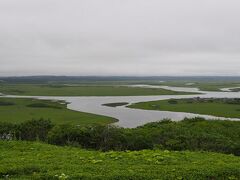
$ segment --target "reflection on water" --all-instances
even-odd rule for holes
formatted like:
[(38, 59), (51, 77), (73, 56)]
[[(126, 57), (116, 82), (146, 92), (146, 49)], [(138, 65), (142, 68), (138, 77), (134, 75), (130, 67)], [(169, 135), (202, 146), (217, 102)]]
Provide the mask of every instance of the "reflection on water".
[[(113, 107), (103, 106), (102, 104), (110, 103), (123, 102), (134, 103), (152, 101), (160, 100), (164, 100), (172, 98), (190, 98), (194, 97), (211, 98), (209, 97), (218, 98), (240, 98), (240, 92), (214, 92), (200, 91), (196, 88), (191, 88), (183, 87), (185, 88), (178, 87), (160, 86), (138, 85), (133, 85), (140, 87), (162, 88), (170, 90), (191, 92), (204, 93), (205, 94), (191, 95), (170, 95), (148, 96), (122, 96), (100, 97), (61, 97), (39, 96), (6, 96), (9, 97), (23, 97), (45, 99), (64, 100), (69, 102), (68, 108), (73, 110), (91, 113), (113, 117), (119, 120), (116, 125), (123, 127), (127, 127), (132, 128), (146, 123), (160, 120), (168, 118), (176, 121), (182, 120), (183, 118), (187, 117), (191, 118), (196, 116), (214, 119), (217, 117), (205, 115), (201, 115), (189, 113), (178, 112), (158, 111), (149, 110), (133, 109), (128, 108), (124, 106), (117, 107)], [(221, 118), (219, 119), (240, 120), (235, 118)]]

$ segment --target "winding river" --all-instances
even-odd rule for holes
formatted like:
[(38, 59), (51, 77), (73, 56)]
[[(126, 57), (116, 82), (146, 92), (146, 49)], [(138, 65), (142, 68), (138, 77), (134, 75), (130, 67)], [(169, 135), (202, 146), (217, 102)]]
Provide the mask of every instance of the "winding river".
[(187, 88), (163, 86), (139, 85), (130, 85), (134, 87), (155, 88), (161, 88), (176, 91), (183, 92), (189, 92), (202, 93), (195, 95), (169, 95), (147, 96), (109, 96), (97, 97), (93, 96), (87, 97), (83, 96), (79, 97), (74, 97), (66, 96), (68, 97), (34, 96), (14, 96), (8, 95), (3, 97), (32, 98), (42, 99), (59, 100), (63, 100), (69, 103), (68, 106), (69, 109), (78, 111), (85, 112), (107, 116), (112, 117), (119, 120), (115, 124), (122, 127), (133, 128), (144, 124), (150, 122), (157, 121), (168, 118), (173, 120), (177, 121), (181, 120), (186, 117), (192, 118), (193, 117), (203, 117), (207, 119), (237, 120), (240, 120), (236, 118), (227, 118), (196, 114), (180, 112), (158, 111), (150, 110), (132, 109), (124, 106), (116, 107), (111, 107), (103, 106), (102, 104), (110, 103), (123, 102), (127, 102), (130, 104), (134, 103), (151, 101), (160, 100), (164, 100), (174, 98), (189, 98), (198, 97), (207, 98), (211, 97), (216, 98), (240, 98), (240, 92), (216, 92), (200, 91), (196, 88)]

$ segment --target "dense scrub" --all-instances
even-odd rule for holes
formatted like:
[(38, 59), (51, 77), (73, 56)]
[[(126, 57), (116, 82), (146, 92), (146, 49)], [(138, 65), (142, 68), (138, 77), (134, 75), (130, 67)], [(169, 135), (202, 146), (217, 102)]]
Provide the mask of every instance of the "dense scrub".
[(202, 150), (229, 153), (240, 155), (240, 122), (222, 121), (208, 121), (201, 119), (187, 119), (181, 122), (175, 122), (167, 121), (150, 123), (141, 127), (133, 129), (126, 129), (108, 126), (85, 127), (83, 128), (74, 126), (56, 126), (49, 132), (48, 141), (53, 144), (62, 145), (67, 145), (69, 144), (81, 146), (85, 148), (90, 148), (102, 150), (132, 150), (151, 149), (158, 148), (156, 149), (181, 150)]
[(90, 126), (62, 125), (57, 125), (53, 126), (50, 121), (43, 120), (39, 121), (32, 121), (20, 124), (22, 125), (4, 124), (0, 124), (0, 136), (4, 137), (3, 134), (11, 134), (12, 139), (33, 140), (39, 139), (52, 144), (61, 145), (68, 145), (86, 148), (106, 151), (113, 150), (131, 150), (154, 149), (163, 149), (183, 151), (183, 150), (200, 151), (198, 150), (211, 151), (225, 153), (231, 153), (236, 155), (240, 155), (240, 122), (228, 121), (210, 121), (199, 118), (192, 119), (186, 119), (180, 122), (174, 122), (166, 120), (161, 122), (153, 122), (137, 128), (129, 129), (120, 128), (113, 126)]
[(207, 179), (217, 179), (236, 180), (240, 178), (240, 158), (232, 155), (227, 155), (215, 153), (201, 152), (191, 152), (185, 151), (181, 152), (162, 150), (127, 151), (123, 152), (113, 151), (109, 152), (91, 151), (83, 150), (78, 148), (62, 147), (33, 142), (35, 143), (19, 141), (0, 141), (0, 178), (13, 179), (105, 179), (134, 180), (145, 179), (149, 180), (156, 179), (180, 179), (200, 180)]
[(49, 120), (45, 120), (41, 119), (39, 120), (35, 120), (27, 121), (23, 123), (18, 124), (6, 123), (0, 123), (0, 139), (5, 140), (29, 140), (33, 141), (36, 140), (47, 141), (47, 137), (49, 132), (53, 127), (53, 125), (51, 121)]

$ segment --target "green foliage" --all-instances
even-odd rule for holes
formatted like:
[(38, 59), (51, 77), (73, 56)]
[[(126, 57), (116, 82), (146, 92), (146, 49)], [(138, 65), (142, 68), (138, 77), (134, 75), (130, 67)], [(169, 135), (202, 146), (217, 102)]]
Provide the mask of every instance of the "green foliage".
[(121, 151), (128, 150), (159, 149), (164, 149), (182, 151), (186, 150), (197, 151), (209, 151), (240, 155), (240, 122), (228, 121), (214, 121), (216, 120), (209, 121), (199, 118), (195, 118), (193, 119), (188, 119), (178, 122), (173, 122), (168, 120), (150, 123), (140, 127), (132, 129), (126, 129), (113, 126), (79, 126), (67, 124), (65, 125), (57, 125), (53, 126), (49, 121), (44, 120), (36, 121), (34, 120), (23, 123), (19, 125), (9, 124), (3, 123), (0, 127), (0, 137), (3, 136), (3, 139), (8, 139), (8, 134), (17, 139), (28, 140), (40, 140), (57, 145), (67, 145), (104, 151), (115, 150)]
[(173, 99), (171, 99), (167, 101), (169, 102), (167, 103), (172, 104), (177, 104), (179, 102)]
[(19, 141), (0, 141), (0, 178), (21, 179), (122, 179), (134, 179), (132, 180), (143, 179), (149, 180), (156, 179), (197, 179), (201, 180), (206, 179), (240, 179), (240, 158), (232, 155), (225, 155), (216, 153), (200, 152), (190, 152), (186, 151), (182, 152), (176, 152), (164, 150), (155, 150), (133, 151), (119, 152), (115, 151), (105, 152), (83, 150), (78, 148), (60, 147), (39, 143), (34, 143)]
[(39, 120), (34, 120), (28, 121), (17, 126), (17, 130), (16, 135), (17, 139), (32, 140), (37, 140), (46, 141), (47, 139), (47, 135), (49, 131), (53, 128), (53, 125), (50, 120), (47, 120), (41, 119)]
[(240, 98), (236, 98), (232, 99), (225, 99), (225, 103), (231, 104), (240, 105)]
[(14, 139), (19, 140), (23, 139), (24, 140), (32, 140), (30, 141), (37, 140), (46, 141), (47, 139), (48, 132), (53, 128), (53, 125), (50, 120), (38, 119), (40, 120), (32, 120), (28, 121), (18, 124), (4, 123), (0, 123), (0, 139), (7, 140), (12, 140)]
[(88, 148), (102, 150), (120, 150), (120, 147), (125, 146), (123, 145), (127, 142), (126, 136), (123, 132), (124, 128), (119, 128), (112, 126), (87, 126), (83, 127), (79, 126), (63, 125), (58, 125), (60, 126), (55, 126), (49, 133), (48, 138), (48, 142), (52, 144), (61, 145), (68, 145), (79, 146), (84, 148)]
[(65, 127), (56, 126), (50, 131), (48, 139), (50, 143), (61, 145), (67, 145), (71, 144), (81, 146), (81, 147), (107, 151), (108, 150), (136, 150), (157, 148), (182, 151), (183, 150), (191, 150), (195, 151), (202, 150), (226, 153), (231, 153), (236, 155), (240, 155), (240, 122), (224, 121), (209, 121), (199, 118), (193, 119), (186, 119), (180, 122), (172, 122), (168, 120), (161, 122), (150, 123), (134, 129), (129, 129), (119, 128), (112, 126), (101, 126), (81, 127), (71, 126)]

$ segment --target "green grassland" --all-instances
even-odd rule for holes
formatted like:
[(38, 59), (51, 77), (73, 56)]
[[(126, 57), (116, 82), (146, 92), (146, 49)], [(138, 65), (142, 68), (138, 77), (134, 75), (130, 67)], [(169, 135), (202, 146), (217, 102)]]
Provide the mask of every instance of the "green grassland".
[(0, 178), (23, 179), (108, 179), (150, 179), (148, 180), (157, 179), (227, 179), (236, 180), (240, 178), (240, 158), (232, 155), (227, 155), (215, 153), (201, 152), (190, 152), (186, 151), (180, 152), (157, 150), (129, 151), (123, 152), (112, 151), (108, 152), (91, 151), (70, 147), (59, 147), (35, 142), (13, 141), (0, 141)]
[(177, 112), (187, 112), (200, 114), (211, 115), (222, 117), (236, 118), (240, 118), (240, 103), (238, 104), (234, 104), (228, 103), (223, 100), (219, 99), (212, 100), (200, 101), (192, 99), (175, 99), (173, 100), (163, 100), (147, 102), (137, 103), (129, 106), (129, 107), (134, 108), (152, 110), (172, 111)]
[(0, 84), (0, 93), (6, 94), (17, 95), (43, 96), (129, 96), (152, 95), (170, 95), (187, 94), (191, 94), (193, 93), (177, 92), (171, 91), (169, 90), (149, 88), (132, 87), (122, 86), (114, 86), (100, 85), (102, 86), (96, 85), (74, 85), (48, 84)]
[(83, 125), (104, 124), (108, 124), (116, 121), (115, 119), (108, 117), (92, 114), (81, 112), (71, 110), (67, 109), (66, 103), (59, 102), (55, 102), (48, 100), (42, 100), (22, 98), (10, 98), (0, 97), (0, 122), (4, 122), (19, 123), (29, 120), (34, 119), (39, 119), (41, 118), (46, 119), (50, 119), (53, 123), (58, 124), (68, 124)]

